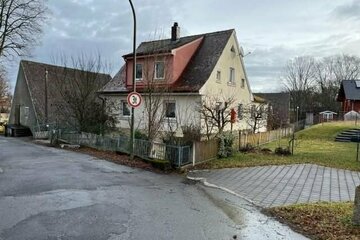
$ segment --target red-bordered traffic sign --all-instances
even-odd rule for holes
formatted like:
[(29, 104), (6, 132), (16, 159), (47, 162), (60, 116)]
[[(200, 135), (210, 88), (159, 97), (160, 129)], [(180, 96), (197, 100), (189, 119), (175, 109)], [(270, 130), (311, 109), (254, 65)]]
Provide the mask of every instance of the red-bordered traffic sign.
[(127, 101), (130, 106), (134, 108), (136, 108), (140, 106), (142, 101), (142, 98), (140, 94), (136, 92), (133, 92), (129, 93), (127, 97)]

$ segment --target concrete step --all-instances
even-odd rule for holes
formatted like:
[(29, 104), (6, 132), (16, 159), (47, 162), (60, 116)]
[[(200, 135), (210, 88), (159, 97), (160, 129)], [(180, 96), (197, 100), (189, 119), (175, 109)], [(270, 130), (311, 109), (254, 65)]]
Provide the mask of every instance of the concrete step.
[(351, 140), (349, 139), (335, 139), (336, 142), (351, 142)]

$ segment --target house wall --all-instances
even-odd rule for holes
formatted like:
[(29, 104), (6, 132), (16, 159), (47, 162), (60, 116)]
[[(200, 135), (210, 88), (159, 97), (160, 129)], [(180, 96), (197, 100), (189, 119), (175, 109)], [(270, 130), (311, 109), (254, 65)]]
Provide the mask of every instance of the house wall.
[[(252, 103), (253, 99), (249, 84), (247, 80), (244, 68), (240, 54), (240, 50), (236, 38), (235, 32), (234, 31), (224, 49), (224, 50), (208, 80), (200, 90), (201, 95), (203, 95), (203, 99), (209, 99), (215, 103), (218, 101), (225, 102), (229, 97), (234, 99), (234, 103), (232, 107), (237, 113), (239, 104), (243, 104), (244, 107), (249, 107)], [(233, 124), (233, 130), (244, 129), (248, 129), (249, 126), (244, 119), (242, 120), (237, 119), (236, 123)], [(235, 68), (235, 81), (233, 84), (229, 82), (230, 80), (230, 68)], [(217, 71), (221, 71), (221, 79), (217, 81)], [(229, 123), (225, 129), (226, 130), (230, 130), (231, 126)], [(244, 79), (244, 87), (242, 87), (242, 79)], [(234, 52), (230, 51), (234, 47)]]
[(10, 125), (11, 124), (15, 124), (16, 122), (16, 110), (17, 106), (20, 106), (20, 124), (24, 126), (31, 127), (32, 127), (37, 124), (37, 120), (36, 116), (31, 99), (27, 82), (26, 81), (21, 65), (20, 66), (19, 71), (14, 93), (11, 109), (9, 120)]
[[(157, 116), (158, 120), (163, 115), (164, 107), (163, 102), (168, 101), (175, 102), (176, 106), (176, 118), (163, 118), (163, 122), (162, 124), (161, 131), (170, 131), (175, 132), (179, 127), (192, 125), (193, 126), (200, 126), (200, 115), (197, 110), (198, 105), (196, 104), (200, 102), (200, 96), (196, 95), (174, 95), (168, 96), (162, 95), (164, 96), (156, 96), (161, 98), (160, 104), (161, 103), (160, 111), (158, 111)], [(127, 100), (127, 95), (106, 95), (106, 105), (108, 113), (112, 115), (116, 120), (116, 127), (120, 129), (130, 129), (130, 116), (122, 116), (122, 106), (121, 102)], [(147, 121), (147, 113), (144, 102), (149, 100), (148, 99), (147, 95), (143, 96), (143, 101), (140, 107), (135, 109), (135, 128), (141, 130), (146, 131)]]
[(353, 110), (357, 112), (360, 112), (360, 101), (350, 100), (344, 100), (342, 103), (342, 108), (343, 112), (347, 113), (348, 112)]
[(173, 50), (174, 59), (173, 66), (173, 79), (174, 81), (178, 80), (184, 70), (194, 54), (200, 45), (203, 39), (203, 37), (200, 38), (177, 49)]

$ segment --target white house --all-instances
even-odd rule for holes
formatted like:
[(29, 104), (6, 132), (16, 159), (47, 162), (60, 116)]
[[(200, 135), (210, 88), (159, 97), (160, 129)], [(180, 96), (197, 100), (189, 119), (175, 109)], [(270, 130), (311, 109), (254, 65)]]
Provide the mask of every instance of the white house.
[[(254, 99), (246, 73), (243, 60), (243, 53), (236, 36), (235, 29), (183, 37), (179, 36), (179, 28), (176, 22), (172, 28), (171, 38), (162, 40), (146, 42), (141, 43), (137, 49), (136, 80), (136, 89), (143, 97), (143, 102), (141, 106), (135, 109), (135, 128), (146, 131), (149, 125), (149, 120), (155, 120), (161, 131), (170, 131), (175, 132), (187, 126), (198, 127), (204, 134), (209, 123), (214, 124), (212, 120), (206, 120), (200, 109), (205, 103), (210, 107), (217, 110), (226, 109), (223, 116), (228, 119), (232, 118), (232, 123), (226, 124), (224, 130), (234, 130), (250, 128), (244, 118), (245, 108), (254, 104)], [(129, 129), (130, 109), (127, 103), (127, 94), (132, 91), (133, 53), (123, 56), (125, 64), (116, 75), (99, 93), (106, 100), (106, 104), (111, 114), (118, 120), (117, 127), (124, 129)], [(213, 132), (218, 127), (213, 127)]]

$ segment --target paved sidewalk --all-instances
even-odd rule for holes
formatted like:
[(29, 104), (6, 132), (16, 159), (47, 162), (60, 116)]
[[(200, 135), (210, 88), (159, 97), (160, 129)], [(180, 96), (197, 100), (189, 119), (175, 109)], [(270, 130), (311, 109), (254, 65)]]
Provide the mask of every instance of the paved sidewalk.
[(350, 201), (354, 200), (356, 186), (360, 184), (360, 172), (331, 168), (309, 164), (300, 164), (298, 165), (270, 166), (229, 169), (192, 171), (188, 175), (189, 178), (203, 178), (207, 183), (216, 185), (227, 190), (235, 193), (253, 202), (257, 205), (264, 207), (270, 207), (294, 204), (295, 203), (305, 203), (323, 201), (333, 202)]

